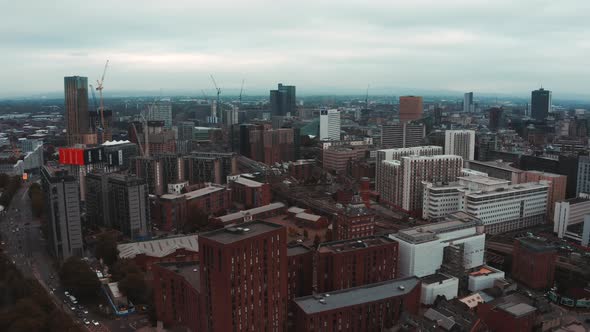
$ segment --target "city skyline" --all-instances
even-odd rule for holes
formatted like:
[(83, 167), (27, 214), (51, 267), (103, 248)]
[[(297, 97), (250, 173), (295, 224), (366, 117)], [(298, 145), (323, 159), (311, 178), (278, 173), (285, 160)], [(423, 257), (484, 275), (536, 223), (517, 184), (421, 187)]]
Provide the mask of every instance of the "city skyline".
[[(238, 90), (242, 79), (246, 80), (245, 91), (258, 94), (273, 88), (279, 82), (298, 86), (299, 94), (363, 91), (369, 83), (375, 91), (401, 88), (439, 91), (476, 92), (524, 95), (543, 85), (559, 96), (584, 94), (584, 83), (589, 71), (584, 64), (590, 50), (590, 43), (584, 38), (590, 28), (582, 16), (590, 4), (576, 0), (567, 7), (547, 2), (522, 1), (517, 4), (502, 0), (491, 4), (458, 0), (442, 3), (425, 0), (412, 4), (341, 2), (270, 4), (260, 1), (241, 3), (226, 1), (205, 4), (180, 1), (170, 4), (128, 1), (123, 4), (106, 1), (97, 6), (84, 5), (82, 9), (66, 0), (46, 8), (41, 1), (32, 11), (30, 4), (9, 3), (2, 21), (3, 52), (0, 58), (5, 69), (0, 98), (57, 92), (63, 77), (73, 75), (88, 76), (91, 83), (99, 78), (106, 58), (112, 62), (105, 83), (105, 92), (148, 90), (157, 91), (199, 90), (212, 87), (208, 74), (213, 74), (223, 90)], [(72, 8), (76, 8), (76, 15), (68, 15)], [(34, 75), (35, 80), (23, 80)]]

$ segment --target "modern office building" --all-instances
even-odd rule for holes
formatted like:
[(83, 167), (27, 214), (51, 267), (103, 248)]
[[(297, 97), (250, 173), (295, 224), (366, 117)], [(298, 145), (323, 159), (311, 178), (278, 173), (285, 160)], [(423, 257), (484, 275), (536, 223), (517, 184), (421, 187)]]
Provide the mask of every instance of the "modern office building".
[(296, 108), (296, 87), (294, 86), (283, 85), (282, 83), (278, 83), (278, 90), (270, 90), (270, 104), (271, 114), (274, 116), (286, 116), (288, 115), (293, 116), (297, 115)]
[(463, 108), (463, 112), (468, 113), (473, 113), (475, 110), (475, 106), (473, 96), (473, 92), (469, 92), (464, 94)]
[(287, 280), (288, 261), (287, 252), (287, 229), (280, 225), (258, 221), (241, 223), (239, 227), (231, 227), (200, 234), (199, 239), (200, 269), (200, 285), (203, 307), (203, 330), (216, 332), (235, 331), (282, 331), (286, 330), (288, 289)]
[(340, 111), (336, 109), (331, 109), (327, 110), (320, 110), (320, 128), (319, 132), (320, 136), (320, 140), (331, 140), (338, 141), (341, 139), (340, 134), (341, 128)]
[(402, 278), (337, 291), (326, 294), (321, 294), (298, 298), (294, 300), (297, 307), (295, 316), (296, 326), (295, 331), (302, 332), (325, 331), (383, 331), (391, 328), (401, 322), (402, 314), (417, 314), (420, 306), (420, 280), (414, 277)]
[(384, 148), (403, 148), (416, 147), (422, 145), (426, 134), (426, 128), (424, 124), (402, 123), (383, 125), (381, 133), (381, 146)]
[(540, 88), (541, 89), (532, 91), (531, 96), (531, 117), (538, 121), (544, 121), (545, 119), (551, 111), (552, 99), (551, 91)]
[(428, 306), (433, 305), (439, 296), (443, 296), (447, 300), (451, 300), (456, 298), (458, 294), (459, 284), (459, 278), (441, 273), (438, 273), (421, 278), (421, 303)]
[(396, 275), (398, 252), (398, 245), (396, 241), (384, 236), (371, 236), (367, 237), (331, 242), (321, 243), (318, 247), (316, 254), (316, 273), (317, 291), (321, 293), (350, 288), (395, 279)]
[(423, 109), (423, 98), (419, 96), (400, 96), (399, 99), (399, 112), (400, 122), (405, 122), (422, 119)]
[(590, 194), (590, 156), (579, 156), (578, 161), (577, 184), (576, 193), (578, 197), (581, 193)]
[(461, 156), (465, 160), (475, 160), (475, 131), (471, 130), (445, 130), (445, 154), (450, 155), (457, 155)]
[(79, 186), (74, 176), (69, 175), (67, 170), (47, 165), (43, 167), (41, 173), (41, 179), (43, 191), (45, 195), (45, 211), (48, 219), (47, 222), (49, 229), (48, 243), (51, 253), (58, 261), (62, 261), (72, 256), (83, 256), (83, 240), (80, 213), (80, 197)]
[(415, 156), (410, 156), (402, 157), (400, 161), (396, 160), (391, 160), (382, 162), (382, 169), (379, 187), (382, 201), (391, 206), (412, 213), (421, 215), (423, 195), (423, 181), (428, 182), (451, 182), (456, 181), (461, 174), (463, 166), (463, 161), (462, 157), (454, 155)]
[(446, 246), (463, 244), (464, 250), (461, 264), (465, 270), (483, 265), (484, 261), (485, 236), (481, 222), (478, 218), (463, 212), (456, 212), (445, 217), (439, 222), (401, 230), (397, 233), (389, 235), (399, 243), (398, 277), (425, 277), (436, 273), (441, 267), (443, 263), (443, 250)]
[(167, 98), (168, 99), (162, 99), (152, 104), (148, 104), (147, 115), (148, 113), (147, 120), (150, 121), (164, 121), (164, 127), (168, 129), (172, 129), (172, 105), (171, 100)]
[(65, 117), (67, 142), (68, 146), (84, 143), (84, 136), (89, 133), (90, 122), (89, 121), (88, 94), (88, 81), (87, 77), (75, 76), (64, 77), (65, 105)]
[(568, 227), (583, 224), (585, 215), (590, 215), (590, 199), (583, 197), (579, 197), (571, 199), (556, 202), (554, 210), (554, 227), (553, 231), (557, 234), (559, 238), (563, 238), (568, 231)]

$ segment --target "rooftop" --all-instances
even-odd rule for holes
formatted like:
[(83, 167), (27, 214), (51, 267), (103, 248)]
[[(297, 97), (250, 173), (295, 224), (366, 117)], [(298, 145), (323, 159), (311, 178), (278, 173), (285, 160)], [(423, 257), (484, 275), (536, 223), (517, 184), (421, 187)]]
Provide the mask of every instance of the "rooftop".
[(296, 214), (301, 213), (306, 211), (306, 209), (301, 208), (294, 206), (290, 207), (287, 211), (287, 212)]
[(547, 191), (548, 187), (547, 183), (535, 182), (531, 182), (529, 183), (525, 183), (506, 186), (494, 189), (495, 190), (481, 191), (471, 191), (468, 196), (475, 197), (480, 197), (487, 196), (504, 194), (515, 193), (525, 190), (532, 190), (545, 188)]
[(499, 305), (498, 308), (518, 318), (525, 316), (532, 313), (537, 310), (536, 308), (528, 304), (524, 303), (515, 303), (509, 302), (511, 303), (507, 303)]
[(219, 243), (226, 244), (238, 242), (250, 238), (269, 232), (271, 232), (284, 227), (280, 225), (262, 221), (253, 221), (251, 222), (247, 222), (240, 224), (240, 227), (229, 227), (205, 233), (201, 233), (199, 237), (208, 239)]
[(294, 256), (303, 254), (308, 253), (311, 251), (309, 248), (301, 244), (295, 244), (297, 245), (292, 245), (287, 248), (287, 256)]
[(522, 170), (511, 166), (509, 162), (504, 162), (500, 160), (492, 161), (481, 161), (469, 160), (469, 165), (473, 164), (491, 167), (501, 169), (508, 171), (520, 173), (525, 171)]
[(285, 204), (279, 202), (275, 202), (267, 205), (254, 208), (249, 210), (236, 212), (234, 213), (225, 215), (218, 218), (222, 223), (226, 223), (244, 218), (244, 216), (248, 215), (252, 216), (269, 211), (284, 208)]
[(189, 236), (184, 236), (160, 239), (148, 241), (135, 242), (116, 245), (118, 250), (120, 258), (133, 258), (138, 255), (142, 254), (153, 257), (164, 257), (174, 252), (179, 249), (184, 249), (190, 251), (197, 252), (199, 251), (198, 242), (198, 235), (187, 235)]
[(530, 170), (525, 172), (528, 173), (540, 175), (547, 177), (565, 177), (565, 175), (563, 175), (552, 173), (542, 171)]
[(252, 180), (242, 177), (238, 177), (234, 182), (245, 186), (255, 188), (262, 187), (263, 183), (262, 183)]
[(173, 263), (159, 263), (160, 266), (176, 273), (183, 277), (189, 284), (199, 291), (200, 289), (200, 266), (198, 262), (177, 262)]
[(555, 251), (555, 246), (547, 242), (547, 240), (543, 238), (530, 236), (529, 237), (525, 237), (517, 239), (523, 247), (525, 247), (528, 249), (539, 252), (546, 252)]
[(510, 181), (502, 179), (500, 179), (492, 177), (477, 175), (469, 175), (471, 176), (459, 177), (457, 178), (460, 180), (467, 181), (479, 184), (491, 186), (492, 185), (500, 185), (504, 184), (509, 185)]
[(480, 267), (479, 270), (469, 273), (469, 276), (472, 277), (482, 277), (497, 273), (502, 273), (502, 271), (495, 269), (491, 267), (487, 266), (483, 265), (485, 266)]
[(431, 275), (423, 277), (421, 280), (423, 284), (434, 284), (439, 283), (445, 280), (453, 279), (457, 279), (455, 277), (447, 275), (440, 273), (436, 273)]
[(353, 251), (355, 250), (378, 246), (391, 244), (397, 242), (385, 236), (370, 236), (368, 237), (337, 241), (323, 243), (319, 244), (318, 253), (339, 252)]
[(410, 278), (397, 279), (337, 291), (320, 295), (315, 295), (297, 298), (293, 300), (305, 313), (312, 314), (344, 308), (387, 299), (408, 294), (420, 283), (419, 279), (415, 277), (408, 277)]
[(221, 191), (227, 189), (223, 186), (211, 185), (206, 187), (192, 191), (182, 194), (165, 194), (160, 197), (163, 199), (174, 199), (183, 196), (188, 200), (189, 200), (204, 196), (211, 194), (215, 192)]
[(408, 242), (417, 243), (426, 242), (434, 240), (437, 238), (437, 234), (451, 232), (467, 228), (478, 226), (481, 222), (479, 219), (465, 212), (454, 212), (443, 217), (437, 222), (400, 230), (399, 232), (393, 235), (396, 239), (400, 239)]
[(316, 222), (322, 218), (321, 216), (304, 212), (303, 212), (295, 215), (296, 218), (305, 220), (313, 222)]

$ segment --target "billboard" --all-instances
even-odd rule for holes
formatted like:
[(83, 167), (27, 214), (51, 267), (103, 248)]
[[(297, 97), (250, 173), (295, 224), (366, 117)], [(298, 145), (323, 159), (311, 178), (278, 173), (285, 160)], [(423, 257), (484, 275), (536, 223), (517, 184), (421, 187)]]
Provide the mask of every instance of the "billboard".
[(84, 165), (84, 149), (76, 148), (59, 148), (59, 163), (63, 165)]

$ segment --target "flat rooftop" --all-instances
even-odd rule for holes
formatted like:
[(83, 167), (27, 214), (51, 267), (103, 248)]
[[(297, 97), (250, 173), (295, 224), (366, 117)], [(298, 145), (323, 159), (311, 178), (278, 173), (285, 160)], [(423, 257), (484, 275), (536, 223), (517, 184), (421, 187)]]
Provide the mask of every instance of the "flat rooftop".
[(475, 165), (487, 166), (490, 167), (505, 170), (507, 171), (519, 173), (524, 172), (523, 170), (510, 166), (510, 163), (497, 160), (495, 161), (480, 161), (470, 160), (469, 163), (470, 167), (472, 164)]
[(555, 251), (555, 246), (547, 242), (547, 240), (543, 238), (535, 237), (525, 237), (517, 239), (523, 247), (525, 247), (528, 249), (539, 252), (546, 252)]
[(545, 176), (546, 177), (554, 177), (556, 178), (561, 177), (565, 177), (567, 176), (563, 175), (552, 173), (542, 171), (530, 170), (525, 172), (528, 173)]
[(504, 303), (506, 304), (499, 305), (498, 308), (516, 317), (517, 318), (525, 316), (534, 312), (538, 309), (528, 304), (524, 303)]
[(164, 268), (168, 270), (172, 271), (180, 275), (192, 286), (198, 291), (200, 291), (200, 266), (198, 262), (180, 262), (176, 263), (160, 263), (159, 265)]
[(384, 245), (388, 245), (392, 243), (396, 243), (396, 241), (392, 239), (385, 236), (369, 236), (369, 237), (329, 242), (320, 244), (318, 250), (319, 253), (326, 253), (330, 252), (337, 253), (357, 250), (371, 247), (375, 247)]
[(426, 242), (434, 240), (437, 238), (437, 234), (445, 233), (467, 228), (474, 227), (482, 223), (479, 219), (465, 212), (455, 212), (440, 218), (438, 222), (400, 230), (399, 232), (393, 235), (394, 237), (408, 242), (417, 243)]
[(421, 280), (423, 284), (435, 284), (443, 281), (446, 280), (452, 279), (456, 279), (455, 277), (447, 275), (440, 273), (436, 273), (431, 275), (423, 277)]
[(510, 181), (502, 179), (500, 179), (492, 177), (477, 175), (469, 175), (471, 176), (459, 177), (458, 178), (458, 179), (479, 184), (491, 186), (492, 185), (500, 185), (504, 184), (509, 185)]
[(287, 248), (287, 256), (294, 256), (308, 253), (312, 250), (311, 249), (301, 244), (295, 244), (297, 245), (292, 245)]
[(420, 282), (418, 278), (413, 277), (398, 279), (341, 290), (320, 295), (307, 296), (294, 299), (295, 303), (307, 314), (313, 314), (374, 302), (405, 295), (411, 292)]
[(283, 226), (277, 224), (261, 221), (244, 222), (238, 227), (227, 227), (222, 229), (200, 234), (200, 238), (209, 239), (216, 242), (224, 244), (228, 244), (237, 242), (279, 229), (283, 228)]
[(469, 274), (470, 277), (476, 277), (474, 278), (480, 277), (484, 277), (490, 275), (490, 274), (501, 273), (502, 271), (495, 269), (491, 267), (487, 266), (484, 265), (477, 270), (470, 273)]
[(219, 191), (226, 190), (226, 188), (222, 186), (208, 186), (203, 188), (192, 191), (182, 194), (165, 194), (160, 197), (163, 199), (173, 199), (184, 196), (187, 200), (189, 200), (197, 198), (211, 194)]
[(249, 187), (255, 188), (262, 187), (263, 185), (263, 183), (248, 179), (243, 177), (240, 177), (233, 182)]
[(548, 189), (548, 185), (536, 182), (529, 182), (531, 183), (526, 183), (511, 185), (495, 189), (496, 190), (478, 191), (472, 191), (467, 195), (474, 197), (479, 197), (495, 195), (504, 194), (516, 193), (520, 191), (526, 190), (543, 189), (543, 188)]
[(255, 216), (257, 214), (284, 208), (285, 204), (279, 202), (275, 202), (270, 204), (254, 208), (249, 210), (236, 212), (234, 213), (225, 215), (218, 218), (222, 223), (226, 223), (240, 219), (247, 215)]

